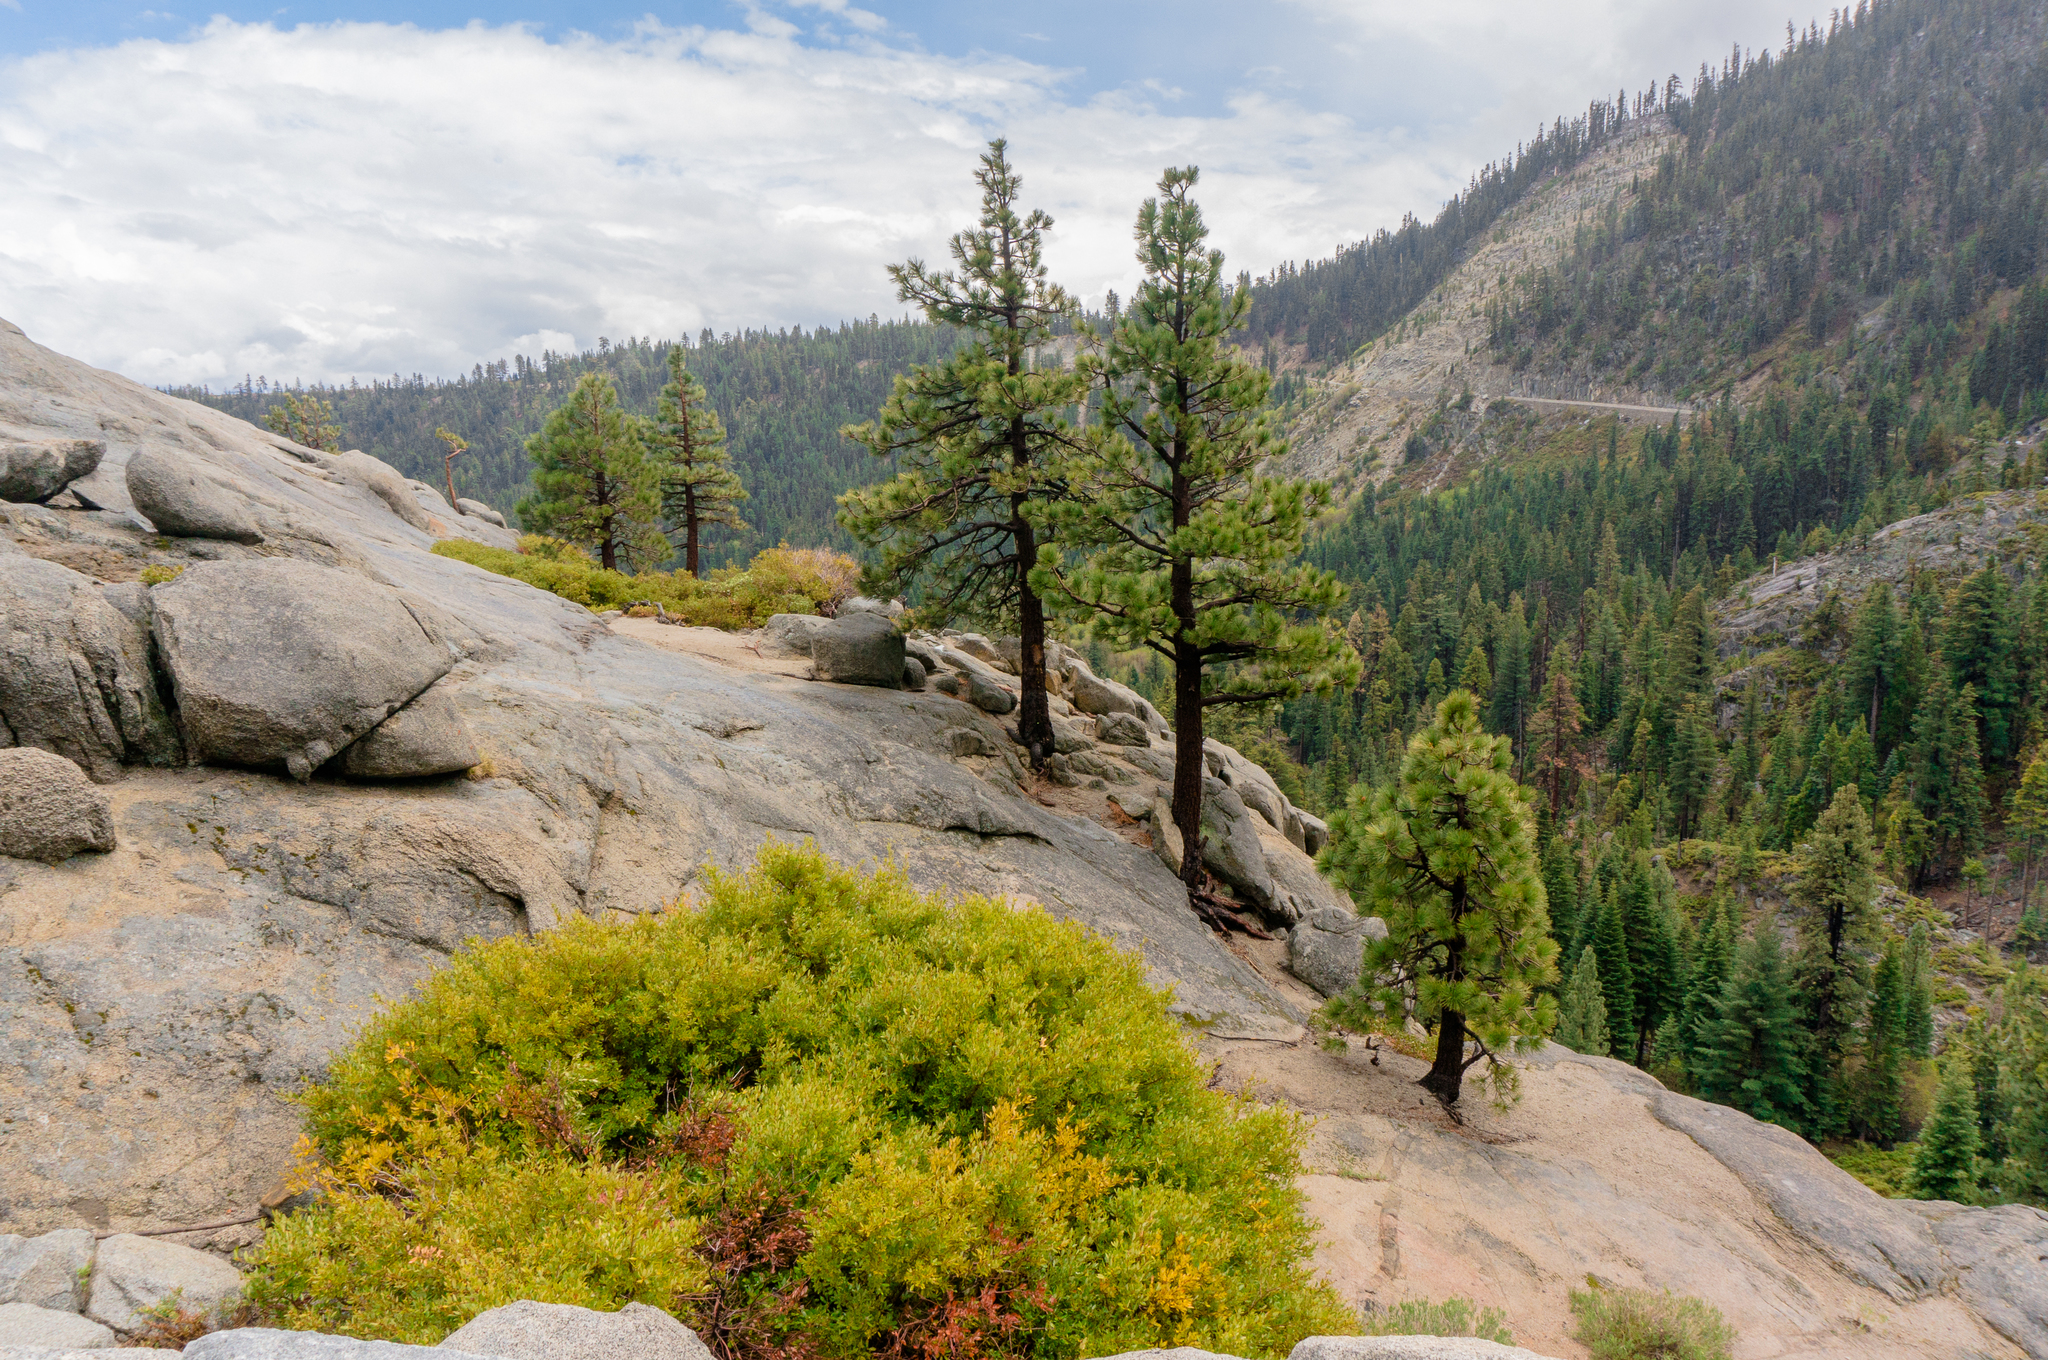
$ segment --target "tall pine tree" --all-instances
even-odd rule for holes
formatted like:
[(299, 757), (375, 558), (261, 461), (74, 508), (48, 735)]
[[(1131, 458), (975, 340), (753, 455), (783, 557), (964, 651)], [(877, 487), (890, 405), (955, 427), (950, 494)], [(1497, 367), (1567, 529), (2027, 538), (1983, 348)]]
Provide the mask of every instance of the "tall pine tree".
[(1070, 560), (1048, 545), (1031, 580), (1066, 613), (1126, 647), (1148, 647), (1172, 666), (1175, 767), (1171, 813), (1186, 845), (1181, 875), (1191, 892), (1200, 885), (1205, 712), (1217, 705), (1255, 703), (1356, 686), (1362, 665), (1340, 629), (1324, 619), (1346, 596), (1335, 576), (1297, 560), (1306, 532), (1330, 499), (1327, 486), (1261, 475), (1259, 467), (1283, 451), (1266, 406), (1271, 376), (1238, 354), (1229, 339), (1243, 324), (1250, 291), (1224, 288), (1222, 252), (1207, 247), (1208, 230), (1191, 195), (1198, 172), (1170, 168), (1139, 212), (1136, 229), (1143, 280), (1108, 338), (1100, 425), (1086, 451), (1062, 464), (1070, 495), (1055, 508), (1060, 531), (1080, 552)]
[(534, 463), (533, 492), (516, 506), (522, 524), (532, 532), (555, 535), (595, 549), (601, 567), (610, 570), (653, 568), (666, 556), (666, 545), (655, 524), (658, 512), (658, 472), (646, 455), (643, 422), (625, 412), (611, 376), (600, 372), (583, 373), (565, 403), (549, 415), (541, 430), (528, 441), (527, 450)]
[(996, 138), (982, 156), (975, 178), (982, 191), (979, 221), (951, 238), (953, 270), (936, 270), (915, 259), (888, 269), (901, 300), (917, 304), (932, 324), (958, 328), (964, 341), (951, 357), (901, 376), (877, 420), (842, 432), (899, 469), (893, 479), (843, 495), (839, 521), (857, 538), (881, 551), (876, 576), (885, 590), (925, 584), (924, 610), (942, 618), (959, 612), (1015, 620), (1021, 642), (1019, 736), (1036, 766), (1052, 753), (1053, 736), (1046, 682), (1046, 617), (1042, 597), (1030, 578), (1045, 538), (1049, 504), (1063, 489), (1055, 464), (1076, 447), (1067, 413), (1083, 401), (1092, 373), (1087, 359), (1063, 368), (1047, 341), (1076, 308), (1068, 293), (1047, 279), (1042, 242), (1053, 221), (1044, 212), (1017, 213), (1021, 179), (1007, 161), (1005, 141)]
[(670, 378), (659, 394), (658, 417), (651, 440), (651, 452), (660, 468), (662, 509), (672, 541), (680, 536), (685, 571), (693, 577), (701, 577), (700, 536), (705, 525), (722, 525), (739, 532), (748, 529), (737, 507), (749, 497), (727, 451), (724, 425), (709, 402), (703, 383), (686, 368), (684, 346), (670, 345), (666, 359)]

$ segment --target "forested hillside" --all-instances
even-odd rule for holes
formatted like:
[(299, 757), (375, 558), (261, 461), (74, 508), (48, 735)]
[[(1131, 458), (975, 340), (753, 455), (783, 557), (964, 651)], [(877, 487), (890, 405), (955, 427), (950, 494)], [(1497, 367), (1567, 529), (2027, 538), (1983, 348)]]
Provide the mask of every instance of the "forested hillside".
[[(851, 546), (832, 518), (838, 493), (880, 475), (867, 452), (839, 438), (840, 425), (870, 418), (886, 398), (897, 373), (950, 352), (954, 337), (922, 322), (869, 320), (832, 329), (745, 332), (719, 337), (704, 331), (689, 348), (688, 361), (725, 423), (733, 456), (751, 498), (743, 507), (748, 533), (715, 532), (704, 553), (708, 567), (739, 562), (786, 539), (797, 546)], [(453, 466), (458, 494), (483, 500), (508, 513), (528, 489), (531, 467), (524, 444), (589, 370), (612, 375), (626, 410), (652, 417), (666, 372), (668, 342), (641, 337), (578, 354), (549, 353), (476, 366), (469, 375), (447, 380), (395, 376), (372, 384), (292, 389), (332, 403), (348, 447), (360, 447), (421, 481), (443, 485), (442, 448), (433, 431), (444, 426), (469, 441), (469, 449)], [(253, 377), (229, 393), (181, 389), (175, 392), (260, 424), (288, 390)]]

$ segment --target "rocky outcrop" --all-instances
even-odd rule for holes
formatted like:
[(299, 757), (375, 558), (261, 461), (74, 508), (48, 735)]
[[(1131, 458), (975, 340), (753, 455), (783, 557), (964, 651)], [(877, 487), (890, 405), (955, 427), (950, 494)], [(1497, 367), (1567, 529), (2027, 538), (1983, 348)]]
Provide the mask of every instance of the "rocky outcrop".
[(1361, 972), (1363, 951), (1367, 942), (1386, 938), (1388, 928), (1379, 917), (1362, 917), (1345, 907), (1319, 906), (1305, 913), (1303, 918), (1288, 935), (1288, 959), (1290, 972), (1325, 996), (1339, 996), (1357, 983)]
[(134, 1332), (146, 1324), (152, 1311), (169, 1304), (183, 1311), (217, 1319), (240, 1300), (242, 1280), (239, 1270), (217, 1256), (157, 1238), (118, 1233), (100, 1242), (93, 1262), (86, 1315), (120, 1333)]
[(567, 1305), (520, 1301), (483, 1312), (443, 1340), (441, 1347), (513, 1360), (552, 1360), (573, 1356), (585, 1360), (712, 1360), (712, 1353), (695, 1332), (661, 1309), (633, 1302), (616, 1312), (603, 1312)]
[(123, 762), (170, 763), (179, 756), (179, 741), (151, 671), (147, 630), (111, 605), (88, 577), (56, 563), (17, 552), (0, 559), (0, 743), (43, 748), (68, 758), (96, 780), (114, 779)]
[(1149, 747), (1152, 743), (1151, 734), (1141, 719), (1133, 713), (1115, 712), (1098, 717), (1095, 726), (1095, 740), (1107, 744), (1137, 747)]
[(204, 466), (152, 449), (144, 449), (127, 461), (126, 488), (135, 509), (161, 534), (250, 544), (262, 541), (262, 533), (243, 496), (214, 478)]
[(116, 1335), (110, 1328), (70, 1311), (43, 1308), (21, 1303), (0, 1304), (0, 1340), (25, 1347), (53, 1350), (99, 1351), (117, 1345)]
[(359, 450), (349, 450), (332, 456), (332, 464), (344, 477), (368, 490), (394, 514), (415, 529), (429, 530), (429, 519), (406, 479), (387, 463)]
[(44, 502), (95, 470), (107, 450), (104, 441), (92, 439), (49, 439), (32, 441), (0, 440), (0, 500), (19, 502)]
[(432, 776), (471, 770), (480, 760), (475, 741), (448, 692), (437, 685), (416, 696), (346, 748), (339, 759), (342, 772), (353, 777), (381, 779)]
[(900, 689), (904, 681), (906, 656), (903, 636), (886, 616), (872, 612), (858, 611), (827, 621), (810, 632), (810, 648), (816, 677), (822, 680)]
[(104, 793), (69, 759), (32, 747), (0, 749), (0, 855), (55, 864), (86, 851), (107, 852), (116, 848), (112, 813)]
[(447, 673), (458, 657), (429, 633), (398, 593), (349, 573), (304, 562), (268, 558), (257, 562), (201, 564), (153, 592), (155, 640), (174, 689), (181, 723), (193, 751), (204, 760), (266, 768), (280, 765), (300, 780)]
[(1981, 1318), (2036, 1360), (2048, 1356), (2048, 1213), (2027, 1205), (2005, 1205), (1983, 1210), (1945, 1202), (1903, 1202), (1903, 1206), (1925, 1219), (1955, 1275), (1958, 1289)]
[(480, 519), (498, 528), (508, 528), (504, 516), (484, 502), (465, 497), (458, 497), (455, 503), (457, 509), (464, 515)]
[(46, 1309), (81, 1312), (86, 1302), (86, 1284), (94, 1256), (95, 1242), (91, 1233), (80, 1229), (61, 1229), (32, 1238), (0, 1234), (0, 1304), (19, 1303)]

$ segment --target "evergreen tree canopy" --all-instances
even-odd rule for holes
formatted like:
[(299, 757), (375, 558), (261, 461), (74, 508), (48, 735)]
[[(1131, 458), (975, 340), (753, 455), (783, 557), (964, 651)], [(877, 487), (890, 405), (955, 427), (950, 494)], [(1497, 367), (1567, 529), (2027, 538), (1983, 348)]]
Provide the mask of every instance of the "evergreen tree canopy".
[(1484, 1057), (1496, 1079), (1513, 1080), (1499, 1060), (1510, 1048), (1542, 1039), (1556, 1024), (1556, 1002), (1544, 989), (1555, 983), (1557, 946), (1551, 938), (1533, 842), (1531, 812), (1512, 776), (1509, 742), (1484, 733), (1472, 694), (1456, 690), (1440, 704), (1435, 720), (1411, 741), (1397, 783), (1372, 794), (1357, 789), (1346, 808), (1335, 816), (1320, 864), (1370, 912), (1386, 921), (1389, 933), (1366, 951), (1362, 978), (1405, 980), (1365, 982), (1334, 1005), (1339, 1017), (1399, 1013), (1404, 1005), (1437, 1030), (1436, 1061), (1421, 1083), (1447, 1105), (1458, 1100), (1465, 1071)]
[(1589, 945), (1581, 954), (1563, 994), (1557, 1028), (1551, 1038), (1578, 1053), (1607, 1056), (1610, 1045), (1607, 1023), (1607, 1004), (1600, 984), (1597, 961), (1593, 950)]
[(1030, 580), (1047, 528), (1050, 503), (1064, 493), (1058, 463), (1079, 447), (1066, 413), (1083, 401), (1092, 375), (1090, 360), (1064, 369), (1046, 347), (1057, 323), (1071, 319), (1078, 308), (1066, 292), (1047, 278), (1042, 241), (1053, 220), (1040, 210), (1018, 215), (1021, 178), (1007, 161), (1005, 141), (996, 138), (980, 159), (981, 212), (976, 225), (951, 237), (952, 270), (934, 270), (917, 259), (889, 268), (900, 299), (917, 304), (931, 322), (962, 331), (965, 340), (952, 356), (902, 375), (877, 420), (842, 432), (897, 468), (893, 479), (843, 495), (839, 522), (881, 555), (873, 575), (882, 590), (921, 588), (920, 612), (940, 620), (958, 613), (1016, 621), (1021, 641), (1019, 734), (1036, 765), (1052, 752), (1052, 729), (1045, 683), (1045, 615), (1040, 590)]
[(711, 406), (702, 382), (686, 368), (684, 346), (670, 346), (666, 360), (670, 378), (659, 395), (658, 416), (650, 440), (650, 451), (660, 469), (662, 514), (672, 542), (680, 536), (685, 570), (692, 576), (702, 576), (701, 533), (703, 525), (716, 524), (743, 531), (747, 528), (737, 508), (748, 497), (727, 448), (724, 424)]
[(658, 472), (646, 456), (643, 423), (622, 410), (612, 379), (600, 373), (587, 373), (526, 446), (534, 464), (534, 491), (516, 509), (529, 531), (557, 536), (595, 548), (602, 568), (618, 571), (624, 563), (647, 569), (667, 556), (667, 546), (655, 526), (658, 509)]
[(1709, 1039), (1701, 1046), (1694, 1075), (1704, 1098), (1741, 1109), (1758, 1119), (1801, 1130), (1809, 1113), (1794, 994), (1776, 931), (1759, 930), (1740, 949), (1736, 967), (1721, 996)]
[(1915, 1198), (1969, 1202), (1977, 1185), (1978, 1155), (1981, 1145), (1975, 1089), (1968, 1061), (1952, 1060), (1945, 1063), (1934, 1109), (1921, 1133), (1910, 1176), (1910, 1187)]
[(1143, 280), (1108, 337), (1099, 429), (1062, 467), (1071, 494), (1055, 508), (1056, 522), (1077, 553), (1071, 560), (1051, 545), (1043, 549), (1032, 582), (1067, 614), (1124, 647), (1148, 647), (1172, 665), (1176, 758), (1172, 810), (1186, 847), (1181, 876), (1192, 891), (1199, 885), (1205, 708), (1259, 702), (1356, 686), (1363, 666), (1342, 632), (1324, 618), (1344, 600), (1345, 590), (1333, 575), (1297, 561), (1310, 522), (1330, 502), (1327, 486), (1260, 475), (1259, 465), (1283, 452), (1265, 408), (1270, 378), (1228, 346), (1250, 303), (1247, 293), (1224, 289), (1222, 252), (1206, 247), (1208, 231), (1193, 195), (1195, 168), (1166, 170), (1157, 197), (1145, 199), (1135, 226)]

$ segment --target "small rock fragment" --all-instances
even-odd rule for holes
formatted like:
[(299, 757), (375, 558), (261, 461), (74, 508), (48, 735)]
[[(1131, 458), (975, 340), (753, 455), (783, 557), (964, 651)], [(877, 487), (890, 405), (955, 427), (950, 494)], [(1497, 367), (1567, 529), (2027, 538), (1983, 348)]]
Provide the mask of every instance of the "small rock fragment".
[(70, 759), (33, 747), (0, 748), (0, 855), (55, 864), (85, 851), (107, 852), (115, 848), (115, 832), (110, 805), (104, 793)]

